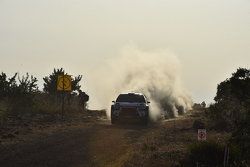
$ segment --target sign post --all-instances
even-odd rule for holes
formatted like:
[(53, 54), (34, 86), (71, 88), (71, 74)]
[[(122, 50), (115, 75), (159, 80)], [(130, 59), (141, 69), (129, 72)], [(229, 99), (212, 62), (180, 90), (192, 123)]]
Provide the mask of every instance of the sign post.
[(206, 129), (198, 129), (198, 141), (206, 141), (207, 137)]
[(64, 102), (65, 92), (68, 91), (72, 91), (72, 80), (70, 75), (60, 75), (58, 76), (57, 85), (57, 90), (62, 92), (62, 110), (61, 114), (63, 120), (64, 117)]

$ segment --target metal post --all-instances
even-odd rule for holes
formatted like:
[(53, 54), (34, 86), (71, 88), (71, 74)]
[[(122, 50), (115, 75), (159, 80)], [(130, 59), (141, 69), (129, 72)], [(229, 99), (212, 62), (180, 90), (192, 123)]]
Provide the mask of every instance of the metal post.
[(224, 157), (223, 166), (226, 167), (228, 166), (229, 160), (229, 148), (227, 144), (224, 151)]
[(229, 164), (229, 158), (230, 150), (228, 146), (228, 152), (227, 157), (226, 166), (230, 165)]
[(225, 147), (224, 152), (223, 165), (223, 167), (226, 167), (226, 157), (227, 147)]
[(62, 97), (62, 111), (61, 115), (62, 117), (62, 121), (64, 118), (64, 88), (65, 90), (64, 85), (64, 74), (63, 76), (63, 84)]

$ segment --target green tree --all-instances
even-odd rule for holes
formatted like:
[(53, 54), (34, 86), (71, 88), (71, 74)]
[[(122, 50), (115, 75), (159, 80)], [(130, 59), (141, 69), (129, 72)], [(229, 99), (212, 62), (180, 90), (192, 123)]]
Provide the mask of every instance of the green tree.
[[(61, 69), (54, 69), (52, 73), (51, 75), (50, 73), (50, 75), (43, 78), (44, 82), (44, 89), (43, 87), (44, 92), (51, 94), (56, 94), (58, 93), (57, 88), (57, 84), (58, 76), (61, 75), (67, 75), (67, 72), (66, 74), (63, 68), (59, 68)], [(79, 91), (81, 87), (80, 82), (82, 78), (82, 76), (80, 75), (77, 76), (72, 78), (72, 91)]]
[[(12, 77), (8, 78), (6, 74), (2, 72), (0, 75), (0, 96), (3, 97), (8, 97), (20, 95), (29, 94), (38, 91), (37, 82), (38, 81), (36, 77), (33, 76), (26, 73), (26, 75), (21, 77), (17, 74), (19, 73), (15, 73)], [(18, 81), (17, 79), (18, 76)]]
[(13, 77), (9, 78), (8, 79), (6, 73), (2, 72), (0, 75), (0, 96), (1, 98), (10, 96), (10, 95), (14, 93), (14, 91), (17, 87), (16, 79), (17, 73), (15, 73), (15, 75)]
[(243, 102), (250, 98), (250, 73), (249, 69), (244, 68), (240, 68), (234, 73), (233, 73), (231, 78), (227, 79), (218, 85), (217, 89), (217, 93), (215, 99), (213, 99), (217, 102), (224, 101), (229, 99), (230, 101), (230, 98), (236, 98)]
[(20, 94), (29, 94), (37, 92), (38, 90), (37, 82), (38, 82), (37, 78), (32, 75), (29, 75), (27, 72), (26, 75), (21, 77), (19, 75), (18, 78), (19, 84), (17, 88), (17, 93)]
[(226, 124), (219, 124), (223, 127), (230, 126), (232, 131), (232, 137), (231, 142), (236, 145), (240, 148), (242, 154), (241, 159), (244, 160), (250, 159), (250, 100), (250, 69), (242, 68), (238, 68), (236, 72), (232, 74), (232, 77), (220, 83), (217, 88), (217, 93), (215, 99), (215, 104), (210, 106), (210, 113), (215, 122), (223, 122)]
[(236, 145), (237, 145), (241, 153), (240, 159), (244, 160), (248, 160), (249, 162), (247, 163), (250, 163), (250, 110), (248, 107), (247, 111), (246, 118), (239, 121), (237, 128), (232, 134), (231, 144), (232, 143)]
[(222, 119), (225, 121), (227, 121), (235, 127), (241, 120), (246, 118), (247, 110), (246, 110), (249, 106), (248, 102), (250, 98), (250, 69), (240, 68), (234, 73), (233, 73), (231, 78), (227, 79), (219, 84), (217, 88), (217, 93), (215, 98), (214, 99), (216, 103), (210, 107), (213, 118)]
[[(3, 71), (0, 75), (0, 97), (3, 102), (7, 107), (6, 106), (5, 113), (9, 111), (17, 113), (23, 113), (23, 112), (24, 111), (31, 110), (32, 107), (34, 102), (34, 94), (38, 91), (37, 82), (37, 78), (33, 76), (26, 73), (26, 75), (20, 77), (16, 72), (12, 77), (8, 78), (6, 74)], [(21, 112), (18, 111), (23, 111)]]

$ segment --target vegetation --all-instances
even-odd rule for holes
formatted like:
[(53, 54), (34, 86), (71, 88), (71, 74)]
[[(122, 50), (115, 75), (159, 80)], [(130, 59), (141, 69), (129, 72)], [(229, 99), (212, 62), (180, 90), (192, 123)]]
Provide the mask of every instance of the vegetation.
[[(190, 118), (181, 119), (173, 122), (168, 122), (163, 128), (158, 130), (151, 134), (148, 134), (148, 138), (140, 141), (128, 156), (128, 160), (126, 161), (124, 166), (162, 166), (168, 164), (171, 166), (198, 166), (215, 166), (223, 166), (225, 155), (225, 148), (229, 148), (229, 166), (239, 166), (246, 167), (250, 159), (250, 69), (239, 68), (232, 76), (219, 84), (217, 88), (217, 93), (214, 99), (216, 101), (207, 110), (205, 102), (201, 104), (196, 104), (196, 108), (198, 112), (198, 117), (194, 117), (194, 113)], [(35, 111), (53, 113), (55, 113), (62, 108), (57, 107), (61, 102), (61, 94), (57, 92), (56, 88), (58, 75), (67, 74), (62, 68), (53, 70), (52, 74), (43, 78), (44, 82), (44, 87), (43, 91), (39, 91), (37, 85), (37, 79), (31, 75), (27, 74), (21, 77), (16, 73), (9, 79), (5, 73), (0, 73), (0, 118), (2, 119), (12, 113), (18, 114), (27, 112), (31, 113)], [(79, 106), (79, 100), (85, 104), (89, 98), (85, 93), (81, 91), (81, 87), (80, 82), (83, 77), (79, 75), (72, 79), (72, 88), (75, 94), (68, 94), (71, 99), (70, 111), (77, 110), (76, 106), (81, 107), (86, 105)], [(207, 127), (209, 141), (205, 142), (197, 142), (197, 129)], [(210, 122), (216, 131), (211, 132)], [(207, 118), (210, 124), (205, 123)], [(75, 93), (78, 92), (78, 97)], [(205, 115), (199, 115), (200, 113)]]
[[(237, 167), (245, 167), (249, 166), (250, 154), (249, 149), (250, 151), (250, 107), (249, 103), (250, 95), (250, 72), (248, 69), (240, 68), (231, 75), (233, 76), (219, 84), (214, 104), (207, 108), (205, 102), (201, 104), (195, 104), (194, 110), (190, 116), (190, 118), (180, 119), (173, 123), (169, 123), (167, 130), (159, 130), (158, 135), (156, 130), (147, 141), (138, 142), (141, 143), (128, 155), (132, 156), (126, 161), (124, 166), (177, 166), (194, 167), (192, 166), (220, 167), (224, 166)], [(207, 137), (207, 141), (197, 141), (197, 129), (201, 129), (206, 128), (208, 133)]]
[[(63, 68), (59, 68), (61, 69), (54, 69), (52, 73), (51, 75), (50, 73), (50, 75), (43, 78), (44, 82), (44, 86), (43, 91), (46, 93), (52, 94), (56, 94), (58, 93), (57, 88), (57, 80), (59, 75), (67, 75), (67, 72), (66, 74)], [(77, 76), (72, 79), (72, 91), (77, 91), (79, 92), (81, 87), (80, 82), (82, 80), (82, 76), (80, 75)]]
[(13, 76), (9, 78), (8, 79), (6, 74), (2, 72), (0, 76), (0, 98), (2, 106), (6, 106), (0, 109), (2, 114), (0, 115), (5, 116), (6, 116), (8, 112), (15, 113), (13, 112), (17, 113), (21, 110), (28, 109), (32, 106), (34, 102), (33, 98), (35, 93), (38, 93), (37, 81), (39, 81), (35, 77), (31, 75), (31, 77), (27, 72), (25, 76), (20, 77), (18, 73), (17, 73)]
[(250, 99), (250, 70), (245, 68), (240, 68), (234, 73), (233, 73), (231, 78), (227, 79), (219, 84), (217, 88), (217, 93), (215, 99), (215, 104), (211, 105), (209, 112), (210, 116), (215, 124), (215, 128), (220, 130), (224, 130), (232, 132), (232, 137), (230, 141), (229, 141), (231, 145), (234, 145), (238, 147), (240, 151), (240, 157), (241, 162), (246, 161), (250, 159)]
[[(31, 75), (31, 77), (27, 72), (26, 75), (21, 77), (20, 77), (17, 72), (13, 77), (9, 78), (8, 79), (6, 74), (2, 72), (0, 75), (0, 98), (17, 96), (21, 96), (34, 93), (38, 91), (37, 82), (38, 81), (35, 77)], [(18, 78), (18, 82), (17, 80), (16, 78)]]
[[(239, 162), (238, 159), (240, 152), (238, 148), (232, 145), (227, 146), (227, 145), (212, 140), (210, 141), (205, 141), (191, 144), (188, 149), (189, 151), (187, 159), (187, 161), (185, 161), (186, 166), (203, 166), (216, 167), (214, 166), (220, 167), (224, 166), (226, 164), (230, 166), (238, 166)], [(231, 151), (229, 156), (228, 154), (228, 160), (225, 156), (225, 148), (226, 148)]]
[(217, 123), (219, 123), (217, 127), (222, 126), (227, 128), (226, 130), (232, 131), (233, 130), (239, 128), (240, 125), (241, 127), (241, 123), (245, 121), (249, 113), (248, 109), (250, 105), (250, 72), (248, 69), (240, 68), (234, 73), (233, 73), (231, 78), (227, 79), (219, 84), (217, 88), (217, 93), (215, 99), (214, 97), (215, 103), (216, 104), (211, 105), (210, 108), (210, 115), (213, 120)]
[[(36, 77), (27, 73), (23, 76), (21, 76), (17, 73), (10, 77), (8, 77), (3, 71), (0, 75), (0, 126), (5, 121), (8, 116), (18, 116), (26, 114), (31, 115), (37, 113), (58, 113), (61, 109), (62, 97), (62, 92), (58, 93), (57, 88), (57, 81), (58, 75), (66, 74), (63, 68), (58, 69), (54, 69), (50, 75), (43, 78), (44, 82), (44, 86), (43, 91), (39, 91), (37, 84), (38, 81)], [(83, 76), (79, 75), (72, 78), (72, 87), (73, 93), (69, 92), (65, 92), (65, 98), (67, 104), (64, 108), (72, 111), (79, 110), (83, 110), (80, 108), (86, 107), (86, 103), (88, 99), (81, 103), (82, 97), (78, 97), (76, 91), (81, 92), (82, 94), (80, 82)]]

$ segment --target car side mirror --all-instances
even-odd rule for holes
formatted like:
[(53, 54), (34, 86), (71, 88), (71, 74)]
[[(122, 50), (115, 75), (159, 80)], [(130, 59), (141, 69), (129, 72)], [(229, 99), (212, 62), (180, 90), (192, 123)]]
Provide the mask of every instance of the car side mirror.
[(151, 101), (147, 101), (148, 105), (150, 102)]
[(115, 103), (115, 101), (111, 101), (114, 103)]

